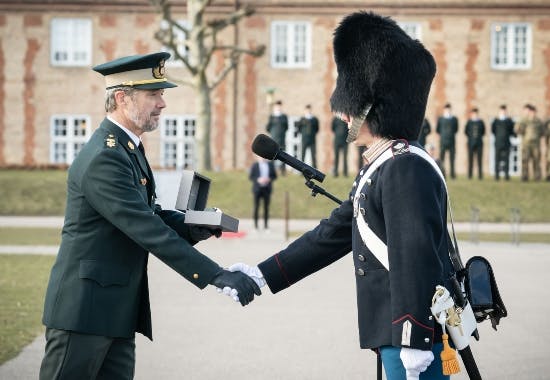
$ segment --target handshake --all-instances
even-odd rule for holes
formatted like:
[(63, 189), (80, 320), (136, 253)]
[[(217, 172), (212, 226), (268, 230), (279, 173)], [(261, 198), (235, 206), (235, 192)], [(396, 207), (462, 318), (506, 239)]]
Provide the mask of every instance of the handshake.
[(236, 263), (227, 269), (223, 269), (211, 280), (210, 284), (216, 287), (219, 292), (231, 297), (237, 302), (240, 302), (243, 307), (254, 299), (254, 295), (261, 296), (261, 290), (259, 289), (267, 284), (261, 272), (258, 267), (251, 267), (242, 263)]

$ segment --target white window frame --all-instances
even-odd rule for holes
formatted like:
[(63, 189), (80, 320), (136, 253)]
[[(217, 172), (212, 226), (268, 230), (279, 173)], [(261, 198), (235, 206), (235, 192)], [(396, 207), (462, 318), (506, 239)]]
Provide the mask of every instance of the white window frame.
[[(502, 23), (493, 23), (491, 26), (491, 68), (495, 70), (527, 70), (531, 68), (532, 60), (532, 27), (530, 23), (510, 23), (504, 22)], [(524, 45), (523, 49), (517, 39), (520, 30), (525, 29)], [(517, 62), (520, 57), (524, 50), (524, 56), (521, 62)], [(518, 52), (519, 48), (523, 51)], [(505, 62), (498, 62), (502, 60)]]
[[(83, 146), (88, 140), (91, 134), (91, 119), (89, 115), (81, 114), (72, 115), (68, 114), (55, 114), (50, 116), (50, 162), (56, 164), (71, 164)], [(65, 120), (65, 134), (58, 134), (57, 121)], [(84, 128), (79, 130), (76, 128), (82, 123), (84, 123)], [(59, 150), (62, 146), (64, 150), (64, 156)]]
[(92, 61), (92, 21), (88, 18), (52, 18), (50, 26), (50, 62), (52, 66), (73, 67), (90, 66)]
[(422, 32), (421, 23), (417, 22), (398, 22), (398, 25), (412, 38), (421, 41), (422, 39)]
[[(196, 141), (195, 137), (196, 129), (196, 119), (195, 115), (166, 115), (161, 118), (160, 139), (160, 155), (161, 167), (165, 168), (180, 169), (195, 169), (197, 161), (196, 152)], [(168, 152), (166, 144), (170, 144), (175, 149), (175, 160), (167, 156)], [(168, 123), (173, 123), (175, 130), (173, 134), (167, 136)]]
[[(175, 41), (178, 47), (178, 52), (181, 56), (186, 57), (188, 56), (188, 46), (186, 45), (187, 37), (185, 33), (179, 29), (174, 28), (174, 33)], [(176, 57), (173, 50), (163, 45), (162, 50), (171, 54), (171, 56), (166, 62), (167, 66), (178, 67), (182, 67), (183, 63), (180, 59), (176, 59)], [(183, 27), (189, 29), (189, 21), (182, 19), (176, 22)], [(165, 20), (161, 20), (160, 27), (163, 30), (168, 28), (168, 22)]]
[[(311, 23), (306, 21), (273, 21), (271, 24), (271, 35), (270, 39), (271, 43), (270, 58), (272, 67), (277, 68), (286, 68), (290, 69), (297, 68), (307, 68), (311, 67)], [(299, 42), (303, 44), (302, 49), (297, 43), (299, 28), (303, 28), (303, 34), (302, 38)], [(286, 56), (286, 61), (281, 61), (278, 57), (280, 52)], [(285, 32), (285, 38), (279, 38), (278, 29)], [(297, 49), (302, 51), (298, 58)]]

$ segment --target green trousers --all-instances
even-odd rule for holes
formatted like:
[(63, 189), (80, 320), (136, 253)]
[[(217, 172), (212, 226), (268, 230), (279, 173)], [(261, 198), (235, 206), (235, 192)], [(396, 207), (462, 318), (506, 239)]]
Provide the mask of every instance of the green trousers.
[(39, 380), (60, 380), (71, 379), (94, 380), (129, 380), (134, 378), (135, 358), (135, 342), (134, 338), (129, 339), (108, 337), (76, 333), (76, 332), (46, 328), (46, 346), (45, 353), (40, 370)]

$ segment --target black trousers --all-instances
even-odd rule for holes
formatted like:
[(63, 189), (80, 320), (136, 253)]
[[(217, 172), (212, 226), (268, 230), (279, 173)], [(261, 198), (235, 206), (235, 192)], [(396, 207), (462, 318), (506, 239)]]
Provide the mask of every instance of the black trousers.
[(477, 162), (478, 176), (479, 180), (483, 178), (482, 169), (483, 145), (477, 145), (472, 147), (468, 147), (468, 178), (472, 178), (473, 174), (473, 167), (474, 155)]
[(341, 153), (342, 157), (343, 171), (343, 175), (347, 177), (348, 176), (347, 157), (348, 143), (341, 145), (334, 144), (334, 165), (333, 172), (334, 176), (338, 176), (339, 169), (340, 155)]
[(502, 169), (504, 173), (506, 179), (509, 179), (509, 165), (510, 147), (495, 147), (495, 178), (499, 180), (500, 174), (500, 168), (502, 163)]
[(264, 202), (263, 203), (264, 228), (268, 229), (269, 210), (271, 194), (270, 190), (266, 187), (260, 187), (260, 189), (254, 192), (254, 211), (253, 215), (255, 228), (258, 228), (259, 211), (260, 205), (260, 201)]
[(440, 149), (440, 159), (443, 166), (445, 166), (444, 161), (445, 163), (445, 153), (448, 152), (450, 160), (450, 175), (453, 179), (456, 177), (455, 172), (455, 146), (453, 145), (442, 145)]
[(301, 158), (304, 163), (305, 161), (306, 150), (309, 149), (311, 153), (312, 162), (312, 166), (317, 169), (316, 154), (316, 143), (314, 142), (306, 143), (308, 142), (302, 142), (302, 151)]
[(135, 360), (135, 338), (126, 339), (76, 333), (76, 332), (46, 328), (46, 342), (45, 355), (41, 364), (39, 380), (71, 380), (75, 379), (90, 380), (130, 380), (134, 378)]

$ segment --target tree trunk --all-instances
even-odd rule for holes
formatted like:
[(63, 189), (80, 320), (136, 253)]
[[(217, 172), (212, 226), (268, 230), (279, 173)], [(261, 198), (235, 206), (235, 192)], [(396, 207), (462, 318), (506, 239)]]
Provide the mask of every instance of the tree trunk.
[(210, 142), (211, 130), (211, 106), (210, 91), (207, 82), (206, 77), (203, 73), (198, 75), (196, 86), (196, 95), (197, 93), (196, 104), (197, 115), (196, 124), (196, 145), (197, 171), (210, 170), (212, 169), (211, 162)]

